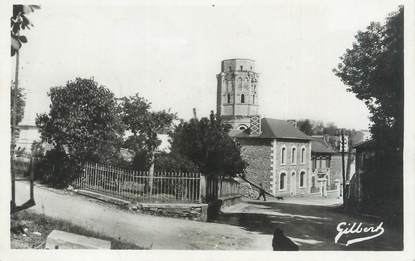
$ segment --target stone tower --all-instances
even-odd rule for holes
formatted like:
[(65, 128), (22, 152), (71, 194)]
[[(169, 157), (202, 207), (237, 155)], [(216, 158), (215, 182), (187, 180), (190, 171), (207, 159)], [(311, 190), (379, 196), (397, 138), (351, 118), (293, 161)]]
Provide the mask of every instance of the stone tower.
[(223, 120), (228, 124), (232, 125), (232, 129), (237, 130), (243, 130), (250, 127), (252, 119), (258, 119), (258, 81), (259, 75), (255, 71), (255, 61), (250, 59), (236, 59), (223, 60), (221, 64), (221, 72), (217, 76), (217, 112), (221, 115)]

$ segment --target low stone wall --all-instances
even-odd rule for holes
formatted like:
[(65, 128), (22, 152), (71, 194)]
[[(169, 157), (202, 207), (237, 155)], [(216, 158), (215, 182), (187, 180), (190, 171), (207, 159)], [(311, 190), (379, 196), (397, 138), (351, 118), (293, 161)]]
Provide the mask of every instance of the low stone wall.
[(208, 220), (217, 217), (224, 208), (229, 207), (240, 202), (242, 197), (241, 195), (237, 195), (235, 196), (223, 197), (208, 204), (208, 209), (207, 216)]
[(208, 204), (190, 203), (132, 203), (127, 201), (93, 192), (81, 190), (74, 190), (79, 194), (122, 206), (136, 212), (153, 215), (171, 217), (182, 218), (192, 220), (205, 222), (216, 216), (225, 208), (231, 206), (240, 202), (242, 197), (241, 195), (237, 195), (219, 198), (219, 199)]
[(206, 222), (208, 218), (208, 204), (190, 204), (168, 203), (135, 203), (137, 204), (132, 204), (129, 208), (134, 211), (140, 212), (146, 214), (161, 216), (183, 218), (193, 220)]
[(238, 195), (237, 196), (233, 196), (225, 197), (219, 199), (221, 202), (220, 210), (222, 210), (227, 207), (229, 207), (236, 204), (241, 202), (242, 195)]

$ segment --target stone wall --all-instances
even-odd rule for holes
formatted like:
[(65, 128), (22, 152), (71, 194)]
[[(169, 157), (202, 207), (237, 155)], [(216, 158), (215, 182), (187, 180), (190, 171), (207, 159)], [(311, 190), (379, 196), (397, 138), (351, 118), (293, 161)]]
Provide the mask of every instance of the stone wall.
[(130, 210), (147, 214), (162, 216), (182, 218), (199, 221), (207, 221), (208, 204), (179, 204), (170, 203), (166, 204), (152, 203), (137, 203), (130, 206)]
[(262, 183), (265, 190), (271, 193), (271, 187), (270, 183), (271, 179), (271, 140), (269, 139), (259, 139), (252, 138), (248, 139), (240, 139), (239, 142), (241, 145), (241, 153), (244, 160), (249, 164), (246, 170), (246, 178), (250, 181), (258, 185)]

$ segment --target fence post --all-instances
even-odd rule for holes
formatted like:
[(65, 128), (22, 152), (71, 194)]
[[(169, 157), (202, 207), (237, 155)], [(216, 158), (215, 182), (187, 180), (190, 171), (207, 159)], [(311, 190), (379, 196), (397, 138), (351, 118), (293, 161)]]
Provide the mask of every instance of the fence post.
[(200, 203), (204, 203), (206, 198), (206, 177), (205, 175), (201, 173), (200, 176), (200, 182), (199, 186), (200, 184), (199, 193), (199, 201)]

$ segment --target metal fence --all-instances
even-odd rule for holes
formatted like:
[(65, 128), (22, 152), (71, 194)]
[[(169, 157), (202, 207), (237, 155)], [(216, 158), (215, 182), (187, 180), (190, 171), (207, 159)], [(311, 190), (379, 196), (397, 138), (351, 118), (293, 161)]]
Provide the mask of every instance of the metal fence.
[(231, 196), (239, 193), (239, 183), (232, 178), (218, 177), (206, 177), (199, 173), (169, 172), (154, 172), (152, 176), (148, 171), (142, 171), (130, 170), (101, 164), (91, 163), (85, 163), (83, 171), (74, 182), (73, 186), (78, 189), (91, 191), (132, 201), (141, 202), (168, 203), (168, 202), (185, 203), (208, 202), (221, 197)]
[(75, 188), (93, 191), (109, 195), (128, 200), (140, 202), (198, 202), (200, 199), (200, 173), (168, 172), (156, 172), (152, 175), (147, 171), (140, 171), (117, 168), (117, 167), (91, 163), (86, 163), (80, 176), (75, 180), (73, 184)]
[(218, 183), (218, 196), (219, 198), (231, 196), (238, 194), (240, 194), (240, 183), (231, 178), (221, 177), (220, 176)]
[[(232, 178), (219, 176), (219, 177), (214, 176), (212, 177), (207, 177), (206, 180), (206, 200), (209, 201), (215, 200), (219, 198), (222, 198), (240, 194), (240, 183), (235, 180)], [(201, 177), (204, 178), (204, 176)]]

